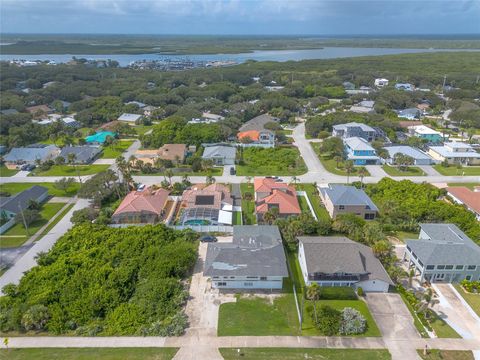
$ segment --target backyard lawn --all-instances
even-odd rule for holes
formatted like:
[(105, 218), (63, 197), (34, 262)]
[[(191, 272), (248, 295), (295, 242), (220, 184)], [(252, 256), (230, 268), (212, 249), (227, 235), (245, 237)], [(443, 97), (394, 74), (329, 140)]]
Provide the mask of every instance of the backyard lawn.
[(0, 248), (4, 248), (17, 247), (22, 245), (30, 236), (34, 234), (52, 218), (65, 204), (63, 203), (47, 203), (42, 205), (40, 212), (41, 219), (38, 220), (29, 225), (28, 229), (30, 234), (28, 235), (23, 223), (18, 223), (6, 231), (2, 236)]
[(383, 165), (382, 168), (388, 175), (395, 176), (425, 176), (426, 174), (418, 167), (410, 166), (405, 170), (403, 171), (396, 167), (391, 166), (387, 165)]
[(480, 315), (480, 294), (466, 293), (463, 289), (459, 284), (454, 284), (455, 288), (458, 292), (465, 300), (476, 313), (479, 317)]
[(19, 171), (17, 170), (13, 170), (9, 169), (3, 165), (1, 165), (0, 168), (0, 177), (10, 177), (14, 175)]
[(307, 172), (306, 166), (297, 148), (295, 147), (280, 147), (263, 149), (265, 148), (250, 147), (243, 150), (243, 165), (237, 165), (237, 176), (251, 176), (255, 175), (262, 176), (293, 176), (303, 174)]
[(67, 192), (55, 188), (54, 183), (6, 183), (0, 184), (0, 192), (9, 193), (7, 194), (13, 195), (22, 191), (28, 189), (33, 186), (36, 185), (42, 186), (48, 188), (48, 192), (50, 196), (70, 197), (74, 196), (77, 192), (80, 186), (79, 182), (74, 182)]
[(0, 350), (0, 358), (12, 360), (28, 360), (32, 359), (39, 360), (88, 360), (92, 359), (107, 360), (168, 360), (172, 359), (178, 350), (175, 348), (122, 348), (119, 347), (115, 348), (33, 348)]
[(417, 350), (420, 357), (424, 360), (474, 360), (474, 357), (472, 351), (454, 350), (443, 350), (429, 349), (427, 355), (423, 355), (423, 350)]
[(309, 199), (316, 214), (318, 219), (324, 218), (325, 219), (331, 219), (327, 211), (323, 205), (314, 184), (296, 184), (295, 187), (297, 191), (305, 191)]
[(106, 159), (115, 159), (128, 149), (128, 147), (130, 147), (134, 141), (133, 140), (130, 140), (126, 141), (118, 141), (115, 145), (111, 146), (104, 146), (103, 149), (103, 153), (101, 157), (101, 158)]
[[(242, 183), (240, 185), (242, 197), (241, 204), (243, 216), (244, 225), (252, 225), (256, 224), (255, 210), (254, 195), (254, 188), (253, 184)], [(242, 195), (246, 193), (250, 193), (253, 198), (250, 200), (245, 200)]]
[(233, 212), (233, 225), (242, 225), (242, 216), (240, 211), (237, 211)]
[[(242, 358), (248, 360), (268, 360), (272, 359), (279, 360), (302, 360), (306, 359), (313, 360), (388, 360), (392, 358), (387, 349), (345, 349), (291, 348), (242, 348), (240, 353)], [(220, 348), (219, 351), (225, 360), (239, 359), (237, 348)]]
[(153, 127), (152, 125), (148, 126), (142, 125), (135, 125), (134, 128), (136, 132), (138, 135), (142, 135), (149, 131), (153, 129)]
[(480, 175), (480, 166), (467, 166), (459, 168), (453, 165), (448, 167), (445, 167), (440, 164), (438, 164), (433, 166), (433, 168), (441, 174), (447, 176), (476, 176)]
[(90, 175), (98, 173), (104, 171), (108, 169), (110, 165), (78, 165), (74, 166), (66, 165), (53, 165), (50, 169), (46, 171), (41, 171), (38, 167), (32, 172), (32, 176), (69, 176), (73, 177), (86, 175)]

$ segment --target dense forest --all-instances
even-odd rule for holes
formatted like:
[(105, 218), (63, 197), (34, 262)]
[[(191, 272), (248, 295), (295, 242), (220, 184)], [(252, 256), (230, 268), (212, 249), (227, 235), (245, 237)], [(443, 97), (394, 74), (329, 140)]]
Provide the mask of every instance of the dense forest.
[(5, 333), (16, 331), (22, 332), (31, 331), (58, 334), (97, 335), (180, 335), (188, 324), (182, 308), (188, 294), (183, 281), (188, 277), (196, 260), (197, 246), (195, 233), (174, 231), (162, 225), (116, 229), (105, 226), (85, 224), (74, 227), (57, 242), (51, 251), (38, 256), (38, 265), (30, 270), (21, 280), (18, 286), (10, 284), (3, 289), (5, 296), (0, 298), (0, 330)]

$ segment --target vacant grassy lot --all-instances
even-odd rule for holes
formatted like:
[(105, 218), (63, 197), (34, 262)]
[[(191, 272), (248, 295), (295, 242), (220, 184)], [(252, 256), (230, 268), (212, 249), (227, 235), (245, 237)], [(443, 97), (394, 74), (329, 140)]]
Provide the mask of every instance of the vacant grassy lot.
[(478, 183), (450, 183), (446, 184), (450, 187), (453, 187), (462, 186), (466, 187), (472, 190), (477, 186), (480, 186), (480, 183), (476, 182)]
[(441, 174), (447, 176), (476, 176), (480, 175), (480, 166), (466, 166), (459, 168), (455, 166), (443, 167), (442, 165), (438, 164), (433, 166), (435, 170), (436, 170)]
[(47, 203), (42, 205), (40, 212), (41, 219), (38, 220), (29, 225), (28, 229), (29, 235), (27, 232), (23, 224), (24, 223), (18, 223), (9, 229), (3, 234), (1, 239), (0, 248), (4, 248), (17, 247), (22, 245), (30, 236), (34, 234), (52, 218), (65, 204), (63, 203)]
[(309, 199), (316, 214), (318, 219), (324, 218), (325, 219), (329, 219), (330, 217), (328, 213), (322, 203), (317, 190), (314, 184), (296, 184), (295, 186), (296, 190), (301, 191), (305, 191)]
[(109, 167), (109, 165), (78, 165), (74, 166), (66, 165), (53, 165), (50, 169), (46, 171), (42, 171), (38, 168), (31, 172), (32, 176), (71, 176), (71, 177), (95, 174), (107, 170)]
[(426, 175), (420, 168), (412, 166), (408, 167), (405, 171), (400, 170), (398, 167), (395, 167), (387, 165), (383, 165), (382, 168), (388, 175), (393, 176), (424, 176)]
[(49, 194), (53, 196), (70, 197), (74, 196), (78, 191), (80, 184), (77, 182), (71, 186), (67, 192), (55, 188), (54, 183), (6, 183), (0, 184), (0, 192), (4, 192), (13, 195), (22, 191), (28, 189), (33, 186), (36, 185), (42, 186), (48, 188)]
[(128, 149), (128, 147), (130, 147), (134, 141), (133, 140), (130, 140), (126, 141), (118, 141), (116, 145), (110, 146), (104, 146), (103, 149), (103, 153), (101, 157), (101, 158), (106, 159), (115, 159)]
[(0, 177), (10, 177), (14, 175), (19, 171), (17, 170), (13, 170), (9, 169), (3, 165), (1, 165), (0, 168)]
[(55, 219), (55, 220), (50, 223), (44, 230), (37, 239), (36, 241), (40, 240), (41, 238), (47, 234), (67, 213), (69, 211), (70, 211), (74, 204), (69, 204)]
[(237, 175), (242, 176), (250, 176), (254, 175), (263, 176), (273, 175), (278, 176), (293, 176), (303, 174), (307, 172), (306, 166), (297, 148), (295, 147), (280, 147), (264, 149), (262, 148), (251, 147), (243, 150), (243, 165), (237, 165)]
[(32, 359), (39, 360), (89, 360), (93, 359), (106, 360), (171, 360), (178, 350), (175, 348), (30, 348), (28, 349), (18, 349), (0, 350), (0, 358), (15, 360), (28, 360)]
[[(243, 218), (244, 225), (251, 225), (256, 224), (255, 210), (254, 193), (254, 188), (253, 184), (242, 183), (240, 186), (241, 190), (242, 197), (241, 204), (242, 208)], [(250, 193), (253, 200), (245, 200), (243, 195), (246, 193)]]
[(459, 284), (455, 284), (454, 286), (459, 293), (465, 300), (476, 313), (479, 317), (480, 315), (480, 294), (466, 293), (463, 289)]
[[(306, 359), (313, 360), (390, 360), (391, 356), (388, 350), (352, 349), (311, 349), (307, 348), (303, 349), (299, 348), (241, 348), (241, 358), (248, 360), (268, 360), (272, 359), (279, 360), (302, 360)], [(239, 359), (237, 348), (221, 348), (220, 351), (225, 360)]]
[(438, 350), (434, 349), (432, 350), (428, 350), (428, 354), (426, 355), (423, 354), (423, 350), (417, 350), (420, 357), (425, 360), (474, 360), (474, 357), (472, 351), (448, 350)]

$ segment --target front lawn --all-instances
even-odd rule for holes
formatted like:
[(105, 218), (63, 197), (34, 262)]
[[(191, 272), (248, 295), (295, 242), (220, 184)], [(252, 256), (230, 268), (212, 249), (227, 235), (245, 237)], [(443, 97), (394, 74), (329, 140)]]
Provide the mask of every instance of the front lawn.
[(75, 204), (69, 204), (55, 219), (55, 220), (50, 223), (44, 230), (37, 239), (36, 241), (38, 241), (42, 238), (47, 234), (48, 234), (53, 227), (70, 211)]
[(432, 167), (441, 174), (447, 176), (476, 176), (480, 175), (480, 166), (466, 166), (458, 168), (454, 165), (453, 165), (446, 167), (442, 166), (441, 164), (437, 164)]
[[(242, 197), (241, 203), (243, 218), (244, 225), (252, 225), (256, 224), (255, 208), (254, 195), (254, 188), (253, 184), (242, 183), (240, 185)], [(248, 192), (251, 196), (251, 200), (244, 199), (244, 194)]]
[(461, 338), (461, 336), (444, 320), (439, 317), (438, 314), (435, 314), (435, 318), (431, 319), (430, 319), (429, 323), (432, 328), (435, 332), (438, 338)]
[[(241, 358), (249, 360), (268, 360), (272, 359), (285, 360), (302, 360), (306, 359), (313, 360), (388, 360), (392, 358), (387, 349), (344, 349), (310, 348), (241, 348), (240, 353)], [(237, 348), (220, 348), (219, 351), (225, 360), (231, 360), (238, 359), (239, 356)]]
[(233, 212), (233, 225), (242, 225), (242, 213), (240, 211), (237, 211)]
[(296, 184), (295, 187), (297, 191), (305, 191), (316, 214), (318, 219), (331, 219), (327, 211), (323, 205), (319, 196), (318, 191), (313, 184)]
[[(327, 171), (334, 174), (343, 176), (347, 176), (347, 173), (344, 168), (345, 164), (345, 161), (340, 161), (337, 165), (337, 163), (330, 154), (321, 153), (320, 149), (322, 144), (320, 143), (309, 143), (312, 147), (320, 161)], [(349, 176), (358, 176), (359, 169), (363, 168), (365, 172), (364, 171), (365, 176), (370, 176), (370, 174), (366, 168), (362, 166), (355, 166)]]
[(61, 360), (65, 359), (72, 360), (88, 360), (92, 359), (109, 360), (168, 360), (172, 359), (179, 349), (175, 348), (124, 348), (118, 347), (116, 348), (23, 348), (25, 349), (14, 348), (6, 350), (1, 348), (0, 353), (0, 358), (15, 360), (28, 360), (32, 359), (39, 360)]
[(455, 284), (454, 286), (457, 291), (464, 299), (476, 313), (479, 317), (480, 315), (480, 294), (469, 293), (464, 291), (460, 284)]
[[(173, 176), (209, 176), (207, 175), (216, 176), (221, 176), (223, 173), (223, 167), (214, 167), (212, 168), (204, 171), (192, 172), (194, 171), (177, 172), (173, 172)], [(160, 172), (151, 172), (135, 171), (134, 174), (137, 174), (143, 176), (165, 176), (165, 172), (164, 171)], [(172, 171), (176, 170), (172, 167)]]
[(9, 229), (3, 234), (1, 239), (0, 248), (8, 248), (21, 246), (27, 239), (38, 231), (42, 227), (57, 213), (58, 213), (65, 204), (63, 203), (47, 203), (42, 205), (40, 212), (41, 219), (34, 222), (28, 226), (29, 236), (23, 224), (24, 223), (18, 223)]
[(0, 165), (0, 177), (10, 177), (14, 175), (19, 171), (15, 169), (9, 169), (3, 165)]
[(424, 350), (422, 349), (417, 351), (422, 360), (474, 360), (474, 357), (472, 351), (460, 350), (443, 350), (429, 349), (427, 355), (424, 355)]
[(22, 191), (28, 189), (33, 186), (36, 185), (42, 186), (48, 188), (49, 195), (53, 196), (66, 197), (70, 197), (75, 196), (80, 186), (79, 182), (74, 182), (67, 192), (63, 191), (56, 188), (54, 183), (4, 183), (0, 184), (0, 192), (9, 193), (7, 194), (13, 195)]
[(294, 176), (303, 174), (307, 172), (307, 168), (297, 148), (295, 147), (287, 147), (265, 148), (252, 147), (243, 149), (243, 161), (242, 159), (242, 155), (240, 155), (240, 165), (236, 166), (238, 176)]
[(32, 172), (32, 176), (64, 176), (75, 177), (79, 175), (82, 176), (95, 174), (104, 171), (108, 169), (110, 165), (78, 165), (74, 166), (68, 165), (53, 165), (49, 170), (43, 171), (37, 168)]
[(425, 176), (426, 174), (418, 167), (410, 166), (405, 170), (401, 170), (397, 167), (387, 165), (383, 165), (382, 168), (388, 175), (393, 176)]
[(480, 186), (480, 183), (476, 182), (478, 183), (448, 183), (447, 185), (450, 187), (459, 187), (463, 186), (469, 188), (471, 190), (473, 190), (475, 186)]
[(118, 141), (115, 145), (111, 146), (104, 146), (103, 149), (103, 153), (101, 157), (103, 159), (115, 159), (128, 149), (133, 143), (135, 141), (131, 140), (127, 140), (129, 141)]

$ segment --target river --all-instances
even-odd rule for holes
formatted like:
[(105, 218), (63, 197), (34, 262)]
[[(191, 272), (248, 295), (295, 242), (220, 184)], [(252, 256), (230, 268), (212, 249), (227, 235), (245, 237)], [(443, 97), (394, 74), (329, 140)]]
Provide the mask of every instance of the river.
[(394, 48), (363, 48), (341, 47), (326, 47), (321, 49), (297, 50), (257, 51), (249, 53), (227, 54), (201, 54), (179, 55), (151, 54), (133, 54), (92, 55), (50, 54), (28, 55), (0, 54), (0, 60), (4, 61), (13, 60), (42, 60), (40, 61), (52, 60), (58, 63), (64, 63), (69, 61), (73, 57), (100, 60), (110, 59), (118, 61), (121, 66), (126, 66), (135, 61), (147, 60), (186, 59), (197, 61), (233, 61), (237, 63), (242, 63), (248, 60), (267, 61), (296, 61), (314, 59), (324, 59), (387, 55), (411, 53), (428, 53), (445, 51), (449, 52), (454, 51), (480, 51), (480, 50), (446, 49), (416, 49)]

